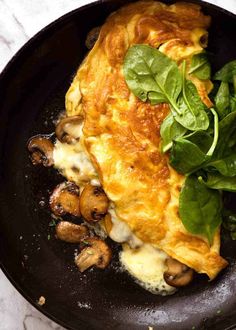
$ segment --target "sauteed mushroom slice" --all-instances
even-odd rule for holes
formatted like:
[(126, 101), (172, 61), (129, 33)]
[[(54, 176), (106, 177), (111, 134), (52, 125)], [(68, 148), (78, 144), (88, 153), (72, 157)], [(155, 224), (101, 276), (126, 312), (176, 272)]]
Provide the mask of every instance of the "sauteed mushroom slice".
[(31, 138), (28, 143), (28, 149), (31, 155), (31, 160), (34, 166), (35, 165), (42, 164), (43, 166), (48, 167), (52, 166), (53, 164), (53, 152), (54, 146), (52, 142), (47, 137), (39, 135), (38, 135)]
[(81, 272), (83, 272), (89, 268), (93, 266), (103, 269), (107, 267), (111, 260), (112, 254), (110, 247), (102, 240), (95, 237), (94, 237), (83, 240), (86, 245), (86, 246), (81, 252), (78, 256), (75, 257), (75, 262)]
[(55, 131), (57, 137), (60, 142), (64, 142), (70, 144), (76, 143), (79, 139), (81, 134), (81, 131), (79, 125), (82, 125), (84, 117), (80, 116), (73, 116), (71, 117), (66, 117), (61, 120), (60, 121), (56, 127)]
[(63, 241), (70, 243), (79, 243), (88, 236), (89, 232), (86, 226), (74, 224), (73, 223), (66, 221), (62, 221), (57, 224), (55, 229), (57, 238)]
[(109, 201), (105, 193), (101, 187), (89, 185), (86, 185), (80, 197), (80, 208), (82, 216), (84, 217), (86, 221), (91, 222), (95, 222), (99, 221), (103, 219), (107, 213), (109, 204)]
[(78, 186), (71, 182), (64, 182), (58, 185), (57, 185), (50, 197), (49, 203), (52, 211), (55, 215), (60, 216), (64, 215), (68, 213), (77, 217), (81, 216), (80, 215), (80, 208), (79, 204), (80, 194), (80, 190)]
[(87, 35), (86, 39), (85, 44), (88, 49), (92, 49), (97, 40), (98, 39), (101, 28), (99, 25), (98, 27), (96, 27), (90, 30), (88, 34)]
[(164, 279), (168, 285), (175, 287), (180, 287), (188, 285), (188, 284), (192, 281), (194, 272), (193, 269), (192, 269), (178, 261), (172, 258), (168, 258), (166, 261), (166, 264), (168, 268), (166, 272), (165, 270), (164, 277)]

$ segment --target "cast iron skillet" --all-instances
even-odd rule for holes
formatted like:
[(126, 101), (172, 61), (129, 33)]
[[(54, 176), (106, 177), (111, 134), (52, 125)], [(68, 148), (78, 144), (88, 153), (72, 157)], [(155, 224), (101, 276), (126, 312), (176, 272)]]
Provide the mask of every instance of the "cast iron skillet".
[[(209, 283), (206, 277), (201, 276), (190, 286), (181, 290), (173, 296), (163, 297), (153, 295), (136, 285), (129, 275), (120, 270), (117, 257), (118, 249), (111, 266), (104, 271), (92, 269), (85, 274), (80, 274), (73, 262), (74, 246), (64, 244), (54, 238), (53, 229), (48, 226), (51, 219), (47, 206), (48, 196), (53, 187), (64, 179), (53, 170), (32, 167), (26, 149), (27, 138), (39, 133), (51, 133), (54, 129), (53, 118), (64, 109), (64, 96), (76, 69), (86, 54), (85, 37), (88, 31), (93, 27), (101, 24), (108, 15), (126, 1), (96, 2), (67, 14), (43, 30), (27, 43), (10, 62), (1, 75), (0, 80), (0, 256), (2, 269), (14, 286), (37, 308), (55, 321), (70, 329), (148, 329), (149, 325), (159, 330), (164, 329), (235, 329), (236, 321), (236, 244), (225, 235), (222, 252), (231, 265), (214, 281)], [(202, 3), (204, 12), (212, 16), (212, 26), (210, 32), (209, 51), (213, 53), (213, 69), (217, 69), (226, 62), (236, 58), (236, 46), (235, 42), (236, 20), (235, 16), (213, 5)], [(36, 304), (40, 296), (46, 297), (46, 304), (41, 307)]]

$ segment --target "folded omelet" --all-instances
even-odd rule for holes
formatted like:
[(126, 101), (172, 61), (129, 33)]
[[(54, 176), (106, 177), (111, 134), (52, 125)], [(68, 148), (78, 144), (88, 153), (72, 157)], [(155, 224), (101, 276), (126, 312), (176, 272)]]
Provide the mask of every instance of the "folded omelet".
[[(104, 190), (112, 203), (117, 218), (126, 224), (137, 238), (163, 251), (168, 255), (192, 268), (197, 272), (207, 274), (211, 280), (228, 264), (219, 254), (220, 244), (220, 231), (216, 233), (211, 247), (205, 238), (188, 233), (182, 224), (178, 211), (180, 191), (185, 179), (168, 165), (168, 155), (161, 153), (160, 126), (170, 110), (168, 104), (161, 104), (153, 106), (148, 103), (144, 103), (134, 96), (126, 84), (123, 73), (123, 62), (127, 51), (133, 44), (147, 44), (160, 50), (179, 64), (184, 59), (189, 63), (192, 56), (201, 51), (207, 45), (207, 29), (210, 24), (210, 17), (204, 15), (198, 5), (186, 3), (179, 3), (169, 6), (159, 2), (149, 1), (141, 1), (126, 6), (111, 15), (102, 27), (98, 40), (80, 67), (66, 96), (66, 107), (68, 116), (82, 114), (85, 118), (83, 129), (83, 140), (90, 159), (97, 173)], [(190, 76), (205, 104), (210, 108), (211, 102), (208, 97), (208, 93), (211, 89), (212, 85), (210, 81), (202, 81)]]

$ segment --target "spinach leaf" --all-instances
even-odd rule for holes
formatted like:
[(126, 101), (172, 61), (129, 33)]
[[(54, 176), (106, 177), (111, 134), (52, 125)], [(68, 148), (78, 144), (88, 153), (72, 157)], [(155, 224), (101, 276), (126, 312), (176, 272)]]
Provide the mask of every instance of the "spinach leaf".
[(188, 73), (191, 74), (192, 74), (198, 78), (203, 80), (210, 79), (211, 75), (211, 68), (210, 64), (208, 60), (207, 54), (205, 52), (201, 52), (201, 53), (194, 55), (191, 60), (191, 64), (190, 69)]
[(176, 105), (176, 101), (181, 91), (182, 86), (181, 77), (177, 64), (165, 55), (156, 49), (146, 45), (135, 45), (130, 47), (125, 57), (123, 70), (126, 81), (131, 91), (144, 102), (149, 99), (153, 105), (154, 104), (165, 102), (170, 103), (175, 108), (177, 112), (179, 111)]
[(171, 150), (170, 161), (170, 165), (176, 169), (179, 172), (183, 174), (189, 174), (205, 166), (210, 159), (213, 154), (217, 144), (218, 138), (218, 116), (214, 109), (211, 109), (214, 117), (214, 138), (211, 137), (210, 134), (204, 131), (197, 131), (181, 138), (177, 138), (174, 142)]
[[(176, 63), (158, 50), (146, 45), (134, 45), (127, 52), (124, 62), (123, 72), (127, 83), (132, 92), (144, 102), (148, 100), (153, 104), (156, 104), (166, 102), (170, 104), (171, 110), (175, 120), (187, 129), (192, 130), (206, 130), (209, 125), (209, 120), (205, 110), (205, 108), (197, 92), (196, 87), (189, 81), (186, 82), (185, 76), (186, 64), (184, 61), (182, 76)], [(183, 92), (180, 98), (179, 97), (183, 85)]]
[(196, 177), (192, 175), (187, 178), (183, 187), (180, 194), (179, 205), (179, 209), (180, 217), (184, 226), (189, 233), (205, 236), (208, 240), (211, 245), (215, 232), (221, 223), (222, 219), (221, 218), (222, 202), (220, 193), (211, 189), (208, 189), (204, 184), (200, 183)]
[(218, 112), (221, 118), (223, 118), (227, 113), (236, 111), (236, 60), (235, 60), (228, 63), (220, 70), (215, 74), (214, 79), (217, 80), (221, 81), (221, 84), (219, 89), (215, 101)]
[(233, 152), (228, 156), (227, 156), (224, 158), (210, 162), (207, 166), (209, 167), (207, 168), (213, 168), (223, 175), (223, 176), (232, 177), (236, 175), (236, 153), (234, 152)]
[(217, 72), (216, 73), (213, 78), (215, 80), (220, 80), (220, 81), (233, 83), (234, 78), (233, 78), (236, 73), (236, 60), (229, 62), (225, 65)]
[(187, 62), (183, 61), (182, 68), (182, 92), (178, 100), (178, 105), (182, 114), (180, 116), (177, 112), (176, 114), (173, 108), (172, 111), (174, 114), (174, 118), (181, 124), (188, 129), (193, 131), (196, 130), (206, 130), (209, 125), (209, 119), (205, 111), (205, 107), (201, 100), (199, 96), (196, 88), (194, 84), (190, 81), (185, 79), (186, 71), (186, 63)]
[(181, 112), (181, 116), (173, 110), (171, 106), (171, 109), (175, 119), (183, 126), (192, 131), (197, 130), (206, 130), (209, 125), (209, 119), (205, 111), (205, 107), (201, 100), (199, 96), (196, 88), (194, 84), (190, 81), (183, 79), (183, 92), (178, 99), (178, 106)]
[(173, 142), (173, 145), (171, 151), (170, 160), (170, 164), (174, 169), (175, 167), (176, 171), (182, 174), (188, 174), (193, 172), (201, 167), (202, 167), (203, 163), (208, 160), (208, 158), (205, 153), (201, 151), (201, 150), (197, 145), (186, 139), (182, 138), (179, 138)]
[(230, 87), (230, 111), (232, 112), (236, 111), (236, 75), (234, 75), (233, 78), (233, 87), (232, 85), (228, 86)]
[(219, 173), (207, 173), (207, 176), (208, 177), (204, 178), (201, 176), (198, 177), (199, 182), (203, 183), (204, 184), (208, 187), (212, 189), (227, 191), (232, 192), (236, 192), (236, 176), (231, 177), (227, 177)]
[(236, 95), (232, 95), (234, 96), (230, 96), (230, 111), (232, 112), (236, 111)]
[(233, 113), (230, 113), (219, 122), (219, 137), (218, 141), (213, 157), (215, 160), (223, 158), (228, 152), (230, 148), (234, 147), (236, 144), (236, 112), (231, 112)]
[(230, 210), (226, 209), (224, 209), (223, 212), (223, 223), (222, 223), (225, 229), (229, 231), (232, 239), (235, 240), (236, 240), (236, 214)]
[(185, 134), (187, 130), (175, 120), (172, 114), (169, 114), (165, 119), (162, 124), (161, 127), (160, 132), (162, 139), (162, 150), (164, 153), (169, 150), (172, 146), (172, 141), (177, 138), (184, 135)]
[(224, 118), (230, 111), (229, 112), (230, 100), (230, 94), (229, 87), (228, 83), (224, 82), (221, 82), (221, 83), (215, 98), (215, 102), (217, 110), (217, 112), (219, 115), (220, 119)]
[(207, 153), (211, 146), (213, 141), (212, 136), (205, 131), (197, 131), (185, 136), (185, 138), (199, 147), (202, 152)]

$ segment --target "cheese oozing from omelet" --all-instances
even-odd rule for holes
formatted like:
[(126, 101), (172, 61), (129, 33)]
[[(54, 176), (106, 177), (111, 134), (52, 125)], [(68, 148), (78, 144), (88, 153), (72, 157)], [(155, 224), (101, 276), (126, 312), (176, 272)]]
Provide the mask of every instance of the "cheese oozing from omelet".
[[(55, 166), (69, 179), (82, 186), (87, 182), (100, 182), (111, 203), (111, 216), (112, 228), (109, 232), (110, 237), (121, 243), (128, 242), (121, 254), (121, 261), (126, 269), (144, 286), (154, 292), (161, 292), (165, 260), (169, 256), (185, 264), (199, 273), (206, 273), (211, 280), (228, 264), (220, 255), (220, 230), (216, 232), (211, 247), (204, 237), (188, 233), (182, 223), (178, 213), (180, 189), (186, 179), (169, 166), (168, 155), (161, 153), (160, 126), (170, 110), (167, 104), (152, 105), (142, 102), (132, 94), (125, 81), (123, 73), (123, 63), (126, 52), (133, 44), (147, 44), (158, 49), (177, 62), (179, 66), (184, 59), (189, 67), (193, 55), (199, 53), (206, 46), (207, 30), (210, 24), (210, 17), (202, 14), (200, 6), (188, 3), (178, 3), (168, 6), (162, 3), (153, 1), (140, 1), (121, 8), (110, 16), (102, 27), (98, 40), (80, 67), (66, 95), (66, 110), (68, 116), (81, 115), (85, 118), (79, 141), (69, 146), (57, 142), (54, 154)], [(212, 105), (208, 95), (212, 87), (211, 80), (201, 80), (188, 74), (188, 78), (194, 83), (202, 100), (208, 108)], [(173, 292), (173, 288), (166, 287), (166, 291)], [(146, 273), (142, 269), (151, 271)]]
[(177, 290), (173, 287), (172, 287), (166, 283), (163, 277), (164, 272), (168, 269), (165, 263), (167, 256), (164, 252), (156, 248), (149, 244), (144, 244), (140, 247), (135, 249), (130, 248), (129, 245), (123, 244), (123, 250), (120, 254), (120, 259), (121, 263), (124, 267), (134, 278), (137, 283), (145, 289), (149, 291), (154, 294), (165, 295), (172, 294)]
[[(108, 234), (111, 239), (118, 243), (127, 243), (122, 245), (123, 249), (120, 255), (120, 261), (123, 268), (128, 271), (140, 286), (154, 294), (165, 295), (172, 294), (177, 290), (169, 285), (164, 280), (163, 275), (166, 269), (165, 262), (167, 254), (160, 250), (151, 246), (150, 244), (145, 244), (138, 238), (134, 235), (127, 224), (119, 219), (116, 214), (114, 209), (114, 205), (110, 202), (109, 212), (111, 216), (112, 228)], [(89, 158), (83, 145), (83, 134), (79, 125), (73, 125), (73, 129), (68, 130), (71, 136), (78, 139), (78, 141), (72, 144), (62, 143), (58, 140), (56, 140), (53, 157), (54, 159), (54, 166), (69, 180), (74, 182), (83, 189), (84, 184), (89, 182), (93, 185), (100, 185), (96, 172)], [(94, 228), (97, 234), (104, 237), (104, 233), (97, 228)], [(99, 229), (105, 229), (103, 227)]]

